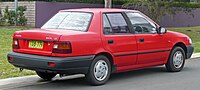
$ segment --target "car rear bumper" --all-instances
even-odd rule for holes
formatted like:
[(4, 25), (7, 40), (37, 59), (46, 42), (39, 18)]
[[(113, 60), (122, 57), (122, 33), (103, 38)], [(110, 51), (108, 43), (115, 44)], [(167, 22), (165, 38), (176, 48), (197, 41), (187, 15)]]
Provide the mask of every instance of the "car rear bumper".
[(193, 46), (187, 46), (187, 55), (186, 59), (192, 58), (191, 57), (193, 53), (194, 49), (194, 47)]
[[(55, 73), (60, 74), (75, 74), (79, 73), (82, 74), (86, 74), (92, 61), (95, 56), (95, 55), (82, 56), (72, 57), (63, 57), (65, 58), (59, 57), (52, 57), (44, 56), (34, 55), (18, 53), (14, 52), (10, 52), (9, 54), (8, 52), (8, 59), (9, 63), (10, 63), (17, 67), (31, 70), (40, 71)], [(47, 64), (50, 62), (56, 63), (54, 67), (51, 67)], [(12, 60), (9, 60), (9, 58), (12, 58)]]

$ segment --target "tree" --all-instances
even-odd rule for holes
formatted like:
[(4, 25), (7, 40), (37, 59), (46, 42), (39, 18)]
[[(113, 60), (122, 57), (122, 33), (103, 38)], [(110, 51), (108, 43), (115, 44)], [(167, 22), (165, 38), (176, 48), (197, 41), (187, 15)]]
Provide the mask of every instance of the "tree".
[(112, 0), (104, 0), (105, 4), (105, 8), (111, 8), (112, 6)]
[(175, 10), (170, 6), (170, 2), (167, 1), (169, 0), (164, 1), (166, 0), (130, 0), (129, 2), (123, 5), (123, 7), (128, 8), (134, 9), (137, 10), (143, 11), (143, 13), (145, 13), (149, 15), (149, 17), (151, 17), (154, 21), (159, 22), (160, 22), (160, 19), (164, 16), (168, 14), (169, 15), (174, 14)]

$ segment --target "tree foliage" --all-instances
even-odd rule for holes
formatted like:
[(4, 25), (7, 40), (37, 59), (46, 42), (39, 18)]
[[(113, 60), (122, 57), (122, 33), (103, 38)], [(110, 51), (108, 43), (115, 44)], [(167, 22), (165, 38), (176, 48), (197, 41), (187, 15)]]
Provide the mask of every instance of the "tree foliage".
[(4, 15), (3, 18), (5, 22), (11, 24), (11, 25), (15, 24), (15, 11), (13, 10), (9, 10), (7, 5), (4, 11)]
[(2, 12), (0, 7), (0, 25), (4, 24), (3, 23), (3, 17)]
[(27, 10), (26, 6), (19, 6), (17, 9), (17, 24), (20, 25), (26, 25), (27, 21), (27, 20), (24, 14), (26, 13), (23, 13)]
[[(16, 20), (17, 20), (17, 25), (26, 25), (27, 21), (26, 17), (25, 17), (24, 13), (26, 10), (27, 9), (26, 6), (20, 6), (17, 8), (17, 12), (16, 14), (14, 10), (9, 10), (9, 8), (7, 5), (6, 7), (3, 11), (3, 13), (0, 13), (0, 21), (1, 21), (0, 25), (14, 25)], [(0, 12), (2, 12), (1, 10)]]
[(155, 21), (158, 22), (160, 22), (160, 20), (163, 16), (168, 15), (174, 14), (175, 10), (170, 6), (170, 2), (169, 2), (162, 0), (130, 0), (129, 2), (123, 5), (123, 8), (129, 8), (142, 11), (144, 13), (145, 13)]

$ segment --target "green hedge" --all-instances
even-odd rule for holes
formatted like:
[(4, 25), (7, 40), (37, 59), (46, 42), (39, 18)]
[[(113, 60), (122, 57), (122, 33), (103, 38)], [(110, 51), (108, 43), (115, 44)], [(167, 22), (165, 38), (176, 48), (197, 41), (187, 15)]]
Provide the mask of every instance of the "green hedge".
[[(39, 1), (52, 2), (63, 2), (76, 3), (87, 3), (96, 4), (101, 3), (101, 4), (105, 1), (103, 0), (17, 0), (20, 1)], [(2, 0), (0, 1), (7, 2), (11, 2), (9, 1), (13, 2), (13, 0)]]
[(200, 3), (194, 2), (175, 2), (171, 3), (172, 8), (173, 7), (177, 7), (188, 8), (200, 8)]
[[(200, 8), (200, 3), (196, 2), (163, 2), (165, 3), (169, 3), (172, 7), (176, 7), (187, 8)], [(129, 2), (134, 1), (132, 0), (113, 0), (113, 4), (120, 5), (122, 5)]]
[[(98, 4), (103, 4), (104, 2), (104, 0), (37, 0), (39, 1), (54, 2), (62, 2), (77, 3), (83, 3)], [(200, 8), (200, 3), (194, 2), (166, 2), (164, 3), (169, 3), (172, 7), (176, 7), (189, 8)], [(129, 2), (131, 2), (134, 0), (112, 0), (113, 2), (113, 4), (118, 5), (122, 5)], [(38, 1), (36, 0), (18, 0), (21, 1)], [(13, 0), (0, 0), (3, 1), (12, 1), (13, 3)]]
[[(172, 7), (176, 7), (187, 8), (200, 8), (200, 3), (196, 2), (163, 2), (163, 4), (168, 4)], [(121, 4), (119, 5), (123, 4), (128, 3), (134, 0), (113, 0), (114, 2), (114, 4)]]

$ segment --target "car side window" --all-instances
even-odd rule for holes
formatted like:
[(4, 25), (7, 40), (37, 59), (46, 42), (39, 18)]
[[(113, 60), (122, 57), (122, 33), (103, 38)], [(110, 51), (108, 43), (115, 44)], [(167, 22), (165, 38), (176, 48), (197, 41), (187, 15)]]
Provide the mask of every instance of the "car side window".
[(107, 17), (104, 13), (103, 16), (103, 33), (106, 34), (112, 34), (112, 29)]
[(129, 33), (128, 25), (127, 24), (122, 14), (120, 13), (108, 13), (103, 15), (103, 19), (104, 25), (103, 24), (104, 28), (104, 34), (125, 34)]
[(133, 26), (133, 28), (136, 34), (153, 34), (157, 33), (156, 29), (156, 25), (152, 22), (139, 13), (135, 13), (129, 12), (127, 13), (126, 13), (131, 22)]

